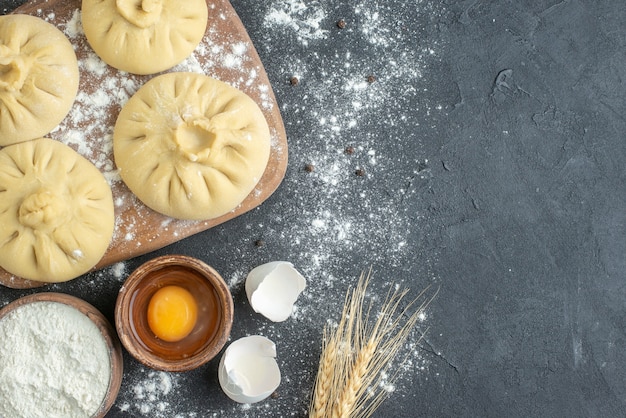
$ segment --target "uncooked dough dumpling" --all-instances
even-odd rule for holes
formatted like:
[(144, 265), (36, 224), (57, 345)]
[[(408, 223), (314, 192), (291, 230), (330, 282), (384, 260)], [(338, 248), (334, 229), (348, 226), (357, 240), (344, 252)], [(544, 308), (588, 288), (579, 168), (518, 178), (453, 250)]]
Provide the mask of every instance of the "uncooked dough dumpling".
[(82, 0), (82, 19), (84, 32), (89, 43), (98, 56), (106, 63), (118, 69), (136, 74), (151, 74), (166, 70), (181, 62), (189, 56), (201, 41), (206, 29), (208, 14), (208, 8), (205, 0)]
[(40, 137), (48, 133), (62, 121), (72, 107), (78, 89), (79, 75), (77, 59), (72, 46), (63, 33), (54, 26), (37, 17), (18, 14), (14, 15), (0, 16), (0, 147)]
[(120, 112), (114, 131), (114, 157), (122, 179), (134, 194), (148, 206), (158, 212), (180, 219), (212, 219), (225, 214), (236, 208), (254, 188), (264, 173), (270, 155), (270, 132), (263, 114), (255, 102), (243, 92), (225, 83), (201, 74), (189, 73), (168, 73), (154, 78), (145, 84), (127, 103)]
[(114, 209), (111, 189), (104, 177), (94, 165), (69, 147), (57, 141), (45, 137), (8, 146), (0, 150), (0, 266), (9, 272), (22, 278), (45, 282), (60, 282), (72, 279), (88, 271), (99, 262), (109, 245), (114, 229)]

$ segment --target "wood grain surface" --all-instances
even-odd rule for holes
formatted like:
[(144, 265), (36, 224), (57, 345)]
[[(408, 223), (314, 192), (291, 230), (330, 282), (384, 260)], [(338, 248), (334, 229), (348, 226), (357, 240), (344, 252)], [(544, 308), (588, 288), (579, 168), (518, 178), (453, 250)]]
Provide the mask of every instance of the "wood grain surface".
[[(203, 221), (186, 221), (173, 219), (155, 212), (143, 205), (119, 179), (112, 181), (112, 188), (115, 205), (116, 226), (112, 241), (105, 255), (95, 268), (97, 269), (147, 253), (232, 219), (260, 205), (278, 188), (285, 174), (288, 157), (287, 139), (279, 108), (263, 65), (242, 23), (228, 0), (213, 0), (211, 4), (205, 36), (193, 54), (202, 68), (209, 68), (207, 75), (217, 78), (239, 88), (255, 100), (265, 115), (272, 135), (272, 146), (269, 163), (263, 176), (255, 189), (235, 210), (219, 218)], [(26, 4), (13, 11), (40, 17), (62, 29), (75, 17), (81, 6), (80, 0), (36, 0)], [(109, 66), (98, 80), (86, 65), (80, 65), (80, 91), (90, 95), (99, 94), (114, 95), (116, 91), (106, 91), (108, 84), (101, 81), (113, 77), (123, 77), (140, 86), (154, 76), (138, 76), (121, 72)], [(86, 111), (83, 118), (67, 118), (60, 126), (80, 129), (82, 125), (97, 122), (113, 128), (121, 106), (113, 102), (103, 118)], [(104, 154), (113, 162), (112, 144), (98, 135), (91, 137), (89, 130), (85, 130), (85, 141), (90, 144), (88, 148), (92, 155), (83, 155), (94, 162)], [(39, 287), (45, 284), (17, 277), (0, 268), (0, 285), (18, 289)], [(72, 41), (79, 61), (94, 55), (81, 30)], [(215, 58), (212, 54), (217, 50), (222, 52), (233, 46), (239, 46), (236, 64)], [(63, 128), (51, 132), (50, 137), (63, 141)], [(81, 122), (71, 126), (75, 119)]]

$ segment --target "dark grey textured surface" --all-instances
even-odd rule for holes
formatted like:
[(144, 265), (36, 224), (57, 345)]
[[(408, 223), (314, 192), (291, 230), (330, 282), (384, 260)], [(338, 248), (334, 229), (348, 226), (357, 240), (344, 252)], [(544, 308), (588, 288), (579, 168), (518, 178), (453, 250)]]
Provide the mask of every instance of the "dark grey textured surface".
[[(626, 10), (622, 1), (430, 1), (282, 2), (232, 1), (261, 56), (282, 109), (290, 146), (290, 165), (283, 185), (263, 206), (242, 217), (156, 252), (191, 254), (209, 262), (233, 284), (236, 312), (233, 337), (259, 333), (276, 340), (284, 379), (277, 398), (244, 408), (227, 400), (216, 385), (216, 363), (187, 374), (172, 376), (173, 389), (168, 393), (149, 391), (150, 373), (125, 355), (126, 374), (120, 397), (109, 416), (305, 416), (325, 318), (337, 318), (345, 290), (363, 268), (373, 265), (377, 291), (393, 280), (418, 292), (431, 283), (441, 288), (415, 338), (428, 327), (425, 339), (408, 351), (411, 363), (376, 416), (557, 417), (623, 416), (626, 405), (626, 172), (626, 29)], [(311, 282), (295, 317), (283, 324), (269, 324), (250, 310), (241, 286), (242, 278), (253, 266), (276, 259), (291, 260)], [(119, 281), (106, 270), (51, 289), (84, 297), (111, 318)], [(30, 292), (0, 289), (1, 304)], [(281, 10), (290, 22), (269, 24), (270, 11)], [(125, 263), (128, 272), (156, 253)], [(355, 155), (343, 154), (345, 146), (356, 146)], [(369, 74), (377, 78), (371, 85), (361, 86)], [(20, 3), (1, 1), (5, 11)], [(288, 83), (294, 74), (300, 78), (297, 87)], [(347, 22), (343, 30), (335, 25), (341, 17)], [(364, 168), (366, 176), (354, 176), (357, 168)], [(307, 163), (316, 167), (310, 174), (303, 169)]]

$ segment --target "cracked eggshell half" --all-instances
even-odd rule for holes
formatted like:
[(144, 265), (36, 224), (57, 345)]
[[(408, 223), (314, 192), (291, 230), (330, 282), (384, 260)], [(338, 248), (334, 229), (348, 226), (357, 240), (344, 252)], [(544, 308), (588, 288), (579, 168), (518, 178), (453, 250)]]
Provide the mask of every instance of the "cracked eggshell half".
[(274, 322), (281, 322), (286, 320), (291, 314), (293, 310), (293, 306), (300, 294), (306, 286), (306, 279), (295, 269), (291, 263), (282, 261), (276, 261), (261, 265), (255, 268), (248, 274), (245, 285), (246, 293), (249, 301), (254, 311), (263, 315)]
[(281, 379), (280, 370), (276, 361), (276, 348), (274, 343), (265, 337), (256, 335), (241, 338), (232, 343), (225, 351), (221, 359), (218, 370), (218, 378), (222, 389), (229, 398), (240, 403), (255, 403), (263, 400), (270, 396), (279, 386)]

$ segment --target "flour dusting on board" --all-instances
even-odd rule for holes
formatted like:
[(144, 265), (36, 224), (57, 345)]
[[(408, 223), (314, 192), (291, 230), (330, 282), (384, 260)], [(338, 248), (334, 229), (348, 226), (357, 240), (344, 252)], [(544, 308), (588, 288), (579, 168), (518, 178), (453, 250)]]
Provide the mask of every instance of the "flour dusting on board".
[[(112, 109), (120, 109), (141, 86), (142, 82), (139, 77), (123, 72), (107, 74), (108, 66), (88, 46), (82, 27), (80, 10), (75, 10), (70, 20), (60, 27), (78, 50), (82, 48), (85, 56), (80, 55), (79, 66), (83, 80), (73, 108), (66, 118), (51, 134), (71, 146), (84, 156), (90, 159), (105, 175), (111, 184), (122, 181), (112, 160), (112, 143), (113, 127), (101, 123)], [(238, 71), (243, 71), (243, 64), (248, 46), (242, 42), (230, 46), (220, 45), (208, 35), (192, 55), (183, 62), (172, 68), (171, 72), (192, 72), (212, 75), (211, 69), (216, 66), (226, 67)], [(253, 71), (241, 78), (241, 82), (247, 85), (253, 84), (257, 74)], [(95, 141), (86, 140), (88, 138), (102, 138)], [(210, 55), (211, 59), (205, 60), (204, 55)], [(239, 88), (239, 82), (233, 82), (234, 86)], [(201, 61), (197, 56), (202, 56)]]
[[(96, 55), (87, 42), (82, 26), (80, 9), (75, 9), (65, 22), (59, 22), (59, 15), (49, 14), (41, 17), (48, 20), (53, 19), (71, 42), (77, 54), (81, 77), (79, 91), (72, 109), (63, 121), (51, 132), (50, 136), (68, 145), (88, 159), (102, 172), (112, 188), (116, 213), (125, 215), (116, 217), (116, 224), (113, 236), (113, 245), (117, 251), (131, 254), (142, 250), (142, 246), (159, 236), (157, 232), (148, 226), (153, 213), (142, 204), (123, 184), (113, 158), (113, 139), (115, 118), (111, 121), (111, 115), (117, 115), (121, 109), (146, 81), (146, 77), (113, 70)], [(226, 39), (215, 28), (209, 27), (202, 41), (188, 58), (168, 71), (173, 72), (195, 72), (218, 78), (220, 71), (227, 69), (229, 84), (257, 97), (262, 110), (271, 111), (275, 106), (269, 85), (260, 80), (260, 69), (249, 56), (253, 47), (246, 41), (229, 42), (230, 38)], [(201, 224), (189, 221), (175, 220), (164, 229), (174, 241), (188, 235)], [(281, 152), (276, 131), (271, 130), (272, 144), (278, 156)], [(152, 239), (137, 231), (154, 235)]]

